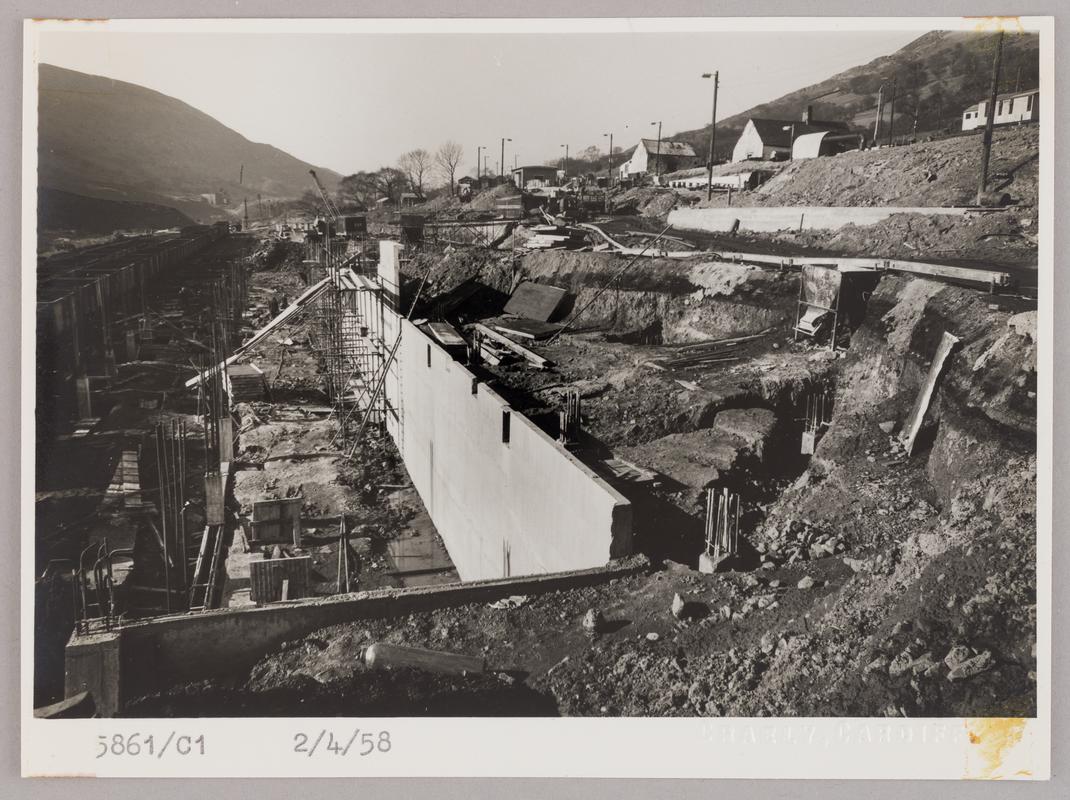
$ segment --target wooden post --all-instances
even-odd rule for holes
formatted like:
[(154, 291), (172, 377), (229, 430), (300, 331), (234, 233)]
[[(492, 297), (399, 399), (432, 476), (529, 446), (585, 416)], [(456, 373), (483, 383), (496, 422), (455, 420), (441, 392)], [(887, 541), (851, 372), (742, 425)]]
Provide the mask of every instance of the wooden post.
[(987, 179), (999, 83), (1003, 43), (1003, 31), (1001, 30), (998, 36), (995, 56), (993, 64), (991, 84), (988, 105), (986, 109), (986, 122), (983, 136), (981, 165), (976, 202), (978, 206), (983, 205), (983, 198), (987, 185)]

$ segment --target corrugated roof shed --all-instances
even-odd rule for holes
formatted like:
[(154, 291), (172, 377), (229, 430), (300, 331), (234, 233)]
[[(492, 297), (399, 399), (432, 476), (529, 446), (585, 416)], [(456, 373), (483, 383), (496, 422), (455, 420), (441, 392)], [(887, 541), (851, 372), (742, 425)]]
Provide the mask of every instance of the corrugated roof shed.
[(827, 121), (813, 121), (806, 123), (794, 120), (759, 118), (751, 118), (749, 122), (753, 123), (764, 145), (787, 148), (791, 146), (792, 140), (792, 126), (794, 126), (794, 134), (795, 138), (806, 134), (833, 131), (849, 131), (848, 124), (841, 122)]

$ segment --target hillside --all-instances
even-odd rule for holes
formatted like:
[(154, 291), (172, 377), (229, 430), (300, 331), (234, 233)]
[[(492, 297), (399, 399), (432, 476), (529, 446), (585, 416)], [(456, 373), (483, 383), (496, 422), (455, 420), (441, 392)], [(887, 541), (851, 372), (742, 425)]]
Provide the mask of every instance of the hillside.
[[(310, 187), (310, 165), (272, 146), (253, 142), (204, 113), (183, 102), (138, 85), (41, 64), (39, 76), (39, 186), (89, 197), (167, 205), (195, 219), (221, 216), (222, 209), (208, 204), (199, 195), (222, 191), (228, 195), (231, 209), (239, 207), (244, 196), (278, 199), (297, 198)], [(328, 188), (335, 188), (340, 176), (325, 168), (316, 168)], [(241, 184), (238, 175), (245, 165)]]
[[(895, 114), (897, 135), (910, 135), (917, 110), (919, 133), (959, 130), (962, 110), (986, 96), (989, 90), (996, 35), (931, 30), (889, 56), (883, 56), (720, 121), (717, 126), (718, 158), (730, 157), (732, 147), (750, 116), (797, 119), (807, 105), (813, 105), (815, 119), (847, 122), (855, 128), (872, 130), (876, 114), (877, 94), (881, 84), (885, 83), (885, 101), (890, 100), (892, 77), (898, 78)], [(1000, 91), (1033, 88), (1039, 85), (1039, 37), (1034, 34), (1005, 35)], [(704, 147), (708, 141), (709, 125), (700, 129), (677, 133), (671, 138)], [(890, 108), (885, 106), (885, 125), (889, 120)]]
[(140, 230), (179, 227), (191, 224), (195, 221), (171, 206), (133, 201), (106, 200), (98, 198), (89, 198), (55, 189), (41, 188), (38, 193), (38, 225), (40, 229), (52, 231), (72, 231), (95, 234), (106, 233), (121, 229), (135, 229)]

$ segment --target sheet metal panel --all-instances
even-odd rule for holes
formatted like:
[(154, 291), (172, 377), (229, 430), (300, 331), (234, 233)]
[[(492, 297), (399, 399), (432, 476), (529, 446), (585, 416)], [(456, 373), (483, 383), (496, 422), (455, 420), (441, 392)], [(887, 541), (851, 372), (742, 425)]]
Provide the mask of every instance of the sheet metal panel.
[(548, 285), (527, 281), (520, 284), (514, 291), (504, 308), (505, 313), (542, 322), (548, 322), (558, 309), (567, 293), (564, 289)]

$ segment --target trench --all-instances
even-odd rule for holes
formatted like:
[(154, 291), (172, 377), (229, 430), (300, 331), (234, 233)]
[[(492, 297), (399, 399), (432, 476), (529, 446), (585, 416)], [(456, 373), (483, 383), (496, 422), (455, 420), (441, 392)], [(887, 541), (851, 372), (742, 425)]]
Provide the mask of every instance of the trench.
[[(586, 374), (573, 360), (578, 350), (610, 346), (610, 353), (639, 362), (679, 345), (709, 339), (772, 332), (765, 340), (741, 345), (736, 356), (746, 363), (770, 353), (770, 339), (783, 337), (792, 325), (798, 282), (797, 274), (725, 264), (702, 264), (694, 267), (652, 258), (606, 290), (605, 283), (622, 262), (602, 254), (549, 251), (526, 256), (515, 281), (535, 279), (568, 289), (570, 293), (554, 319), (573, 324), (573, 340), (583, 342), (574, 349), (566, 342), (534, 348), (557, 364), (549, 379), (514, 369), (469, 365), (470, 369), (551, 438), (561, 438), (560, 403), (548, 397), (543, 385), (569, 382)], [(603, 461), (670, 435), (700, 433), (713, 428), (717, 415), (725, 411), (756, 409), (773, 414), (775, 422), (761, 454), (742, 457), (708, 485), (740, 494), (742, 508), (740, 530), (751, 531), (763, 518), (762, 506), (769, 504), (809, 467), (810, 457), (801, 452), (806, 396), (825, 392), (831, 400), (835, 392), (836, 362), (823, 362), (788, 379), (754, 374), (725, 391), (712, 391), (700, 411), (668, 413), (654, 401), (628, 410), (646, 429), (633, 434), (617, 430), (605, 420), (613, 415), (613, 401), (594, 400), (580, 437), (568, 450), (601, 474), (632, 503), (636, 550), (658, 563), (671, 561), (695, 567), (704, 548), (705, 509), (700, 497), (705, 486), (688, 486), (661, 474), (652, 485), (625, 480), (598, 468)], [(756, 569), (757, 556), (742, 535), (740, 556), (730, 565), (735, 569)], [(678, 377), (701, 382), (708, 374), (702, 370), (680, 373)], [(445, 319), (459, 326), (467, 319), (463, 309), (457, 309)], [(865, 309), (851, 320), (851, 328), (861, 325)], [(608, 395), (627, 395), (627, 387), (613, 388)], [(720, 372), (715, 368), (707, 371), (716, 380)], [(572, 317), (577, 309), (583, 309), (583, 317)]]

